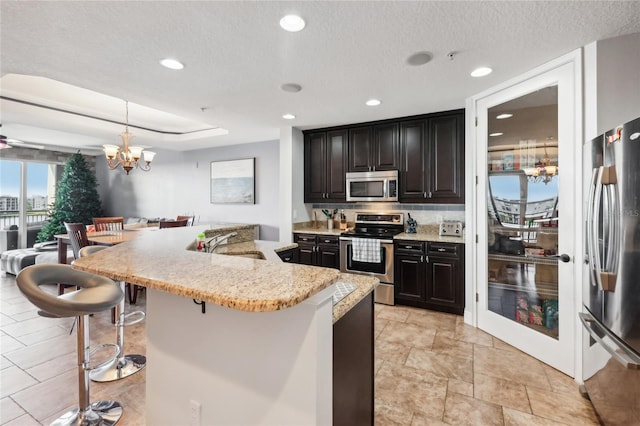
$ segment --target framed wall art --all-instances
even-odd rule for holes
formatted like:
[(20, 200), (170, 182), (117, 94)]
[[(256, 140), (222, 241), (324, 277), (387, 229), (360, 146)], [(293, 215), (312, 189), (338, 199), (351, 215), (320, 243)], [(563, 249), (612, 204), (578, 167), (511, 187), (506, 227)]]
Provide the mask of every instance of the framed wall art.
[(255, 204), (255, 158), (223, 161), (215, 161), (211, 162), (211, 179), (210, 202), (217, 204)]

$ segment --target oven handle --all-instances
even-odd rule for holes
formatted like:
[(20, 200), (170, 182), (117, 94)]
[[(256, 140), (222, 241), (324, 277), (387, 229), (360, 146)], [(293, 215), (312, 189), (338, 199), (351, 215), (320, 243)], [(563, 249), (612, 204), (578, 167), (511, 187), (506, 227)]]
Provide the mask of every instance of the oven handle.
[[(342, 241), (353, 241), (353, 240), (358, 237), (347, 237), (341, 236), (338, 238)], [(383, 244), (393, 244), (393, 240), (380, 240), (380, 243)]]
[(609, 336), (612, 343), (616, 343), (615, 337), (607, 330), (598, 323), (593, 316), (588, 313), (578, 313), (579, 317), (583, 325), (593, 339), (597, 342), (619, 362), (627, 369), (640, 369), (640, 358), (619, 345), (612, 347), (605, 342), (601, 335)]

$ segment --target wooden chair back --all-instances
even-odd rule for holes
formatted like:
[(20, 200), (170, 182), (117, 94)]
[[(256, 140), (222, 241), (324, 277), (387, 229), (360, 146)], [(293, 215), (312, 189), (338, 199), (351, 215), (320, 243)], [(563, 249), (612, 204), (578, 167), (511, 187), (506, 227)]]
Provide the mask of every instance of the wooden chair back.
[(96, 232), (107, 231), (119, 231), (123, 230), (124, 226), (124, 217), (94, 217), (93, 221)]
[(180, 227), (184, 227), (187, 226), (188, 220), (189, 219), (184, 219), (182, 220), (178, 220), (160, 221), (159, 224), (159, 229), (170, 228)]
[(86, 226), (82, 223), (64, 223), (64, 224), (70, 240), (75, 259), (80, 259), (80, 249), (89, 245), (90, 244), (87, 237)]
[(193, 226), (194, 224), (195, 216), (184, 216), (178, 215), (176, 219), (178, 221), (184, 220), (187, 219), (187, 221), (188, 221), (186, 226)]

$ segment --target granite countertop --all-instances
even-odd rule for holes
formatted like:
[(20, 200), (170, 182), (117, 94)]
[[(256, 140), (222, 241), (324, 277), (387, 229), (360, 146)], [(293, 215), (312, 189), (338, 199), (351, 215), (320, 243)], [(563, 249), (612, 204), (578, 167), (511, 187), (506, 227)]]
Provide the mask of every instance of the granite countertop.
[[(247, 312), (265, 312), (278, 310), (293, 306), (328, 287), (345, 276), (337, 270), (282, 262), (276, 253), (296, 246), (291, 244), (265, 241), (247, 241), (228, 245), (227, 251), (237, 254), (261, 252), (267, 260), (219, 254), (210, 254), (186, 249), (194, 244), (195, 236), (200, 232), (212, 229), (209, 225), (190, 227), (152, 230), (140, 233), (140, 237), (74, 261), (74, 268), (181, 296), (195, 299)], [(334, 323), (336, 311), (343, 315), (377, 285), (378, 279), (360, 281), (358, 276), (353, 276), (359, 288), (334, 307)], [(232, 225), (221, 225), (214, 228), (221, 233), (250, 228), (244, 225), (240, 228)], [(215, 250), (223, 251), (223, 244)]]
[[(256, 240), (232, 244), (222, 245), (216, 248), (215, 253), (230, 255), (246, 255), (260, 254), (264, 256), (266, 261), (281, 263), (282, 261), (278, 255), (279, 252), (295, 248), (299, 245), (295, 244), (289, 244), (271, 241)], [(336, 304), (333, 308), (333, 323), (337, 322), (343, 316), (348, 312), (367, 295), (374, 290), (375, 286), (379, 283), (378, 279), (366, 276), (344, 273), (340, 273), (337, 281), (356, 285), (356, 289), (350, 293)]]
[(416, 241), (437, 242), (457, 243), (464, 244), (464, 236), (460, 237), (448, 236), (440, 236), (437, 229), (433, 231), (421, 232), (418, 228), (418, 232), (410, 234), (405, 232), (394, 236), (394, 240), (412, 240)]

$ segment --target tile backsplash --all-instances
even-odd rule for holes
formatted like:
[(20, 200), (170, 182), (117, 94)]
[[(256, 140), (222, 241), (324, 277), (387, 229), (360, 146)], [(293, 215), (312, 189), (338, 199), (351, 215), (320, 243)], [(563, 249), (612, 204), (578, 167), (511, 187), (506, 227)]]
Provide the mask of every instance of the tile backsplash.
[(400, 211), (404, 213), (405, 224), (408, 218), (407, 212), (421, 225), (439, 224), (443, 220), (464, 222), (465, 218), (465, 206), (458, 204), (411, 204), (389, 203), (360, 203), (356, 204), (350, 203), (348, 204), (313, 204), (312, 209), (318, 220), (325, 220), (326, 217), (322, 211), (323, 209), (332, 210), (336, 209), (344, 211), (348, 222), (352, 223), (355, 219), (355, 213), (363, 211), (380, 212)]

